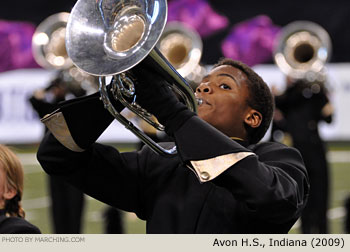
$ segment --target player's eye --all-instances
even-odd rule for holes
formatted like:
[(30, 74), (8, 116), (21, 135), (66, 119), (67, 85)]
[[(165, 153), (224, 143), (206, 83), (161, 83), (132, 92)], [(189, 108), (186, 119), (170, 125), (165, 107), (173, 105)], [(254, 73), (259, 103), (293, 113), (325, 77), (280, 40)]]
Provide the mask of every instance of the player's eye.
[(222, 84), (220, 84), (219, 88), (220, 86), (220, 88), (229, 90), (232, 88), (230, 86), (224, 83)]

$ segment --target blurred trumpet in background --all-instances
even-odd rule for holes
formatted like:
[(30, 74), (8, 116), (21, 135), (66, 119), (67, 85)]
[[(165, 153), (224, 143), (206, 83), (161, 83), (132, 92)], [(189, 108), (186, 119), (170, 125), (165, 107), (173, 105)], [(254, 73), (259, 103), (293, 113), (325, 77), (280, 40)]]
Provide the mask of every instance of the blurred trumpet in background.
[[(33, 55), (37, 63), (42, 67), (49, 70), (54, 69), (59, 70), (57, 77), (61, 78), (67, 89), (67, 91), (77, 97), (95, 92), (98, 90), (98, 78), (83, 72), (73, 65), (72, 61), (69, 57), (65, 45), (66, 27), (70, 13), (64, 12), (60, 12), (48, 17), (39, 24), (32, 38), (32, 47)], [(46, 88), (46, 92), (50, 90), (50, 88)]]
[(327, 31), (317, 24), (309, 21), (296, 21), (289, 24), (282, 30), (281, 35), (278, 40), (278, 44), (274, 53), (274, 59), (277, 65), (283, 73), (292, 78), (306, 81), (310, 83), (315, 81), (324, 82), (326, 78), (326, 71), (325, 64), (330, 58), (332, 47), (330, 36), (328, 35)]
[(167, 59), (175, 68), (189, 83), (194, 90), (206, 74), (206, 69), (200, 65), (200, 59), (201, 61), (203, 47), (201, 37), (194, 29), (190, 28), (183, 23), (174, 21), (167, 24), (160, 38), (157, 46), (161, 52)]

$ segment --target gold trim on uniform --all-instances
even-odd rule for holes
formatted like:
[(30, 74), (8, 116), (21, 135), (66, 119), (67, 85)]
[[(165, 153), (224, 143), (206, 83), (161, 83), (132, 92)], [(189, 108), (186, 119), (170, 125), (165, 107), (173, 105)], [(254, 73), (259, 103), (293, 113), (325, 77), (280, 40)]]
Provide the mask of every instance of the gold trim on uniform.
[(60, 143), (69, 149), (76, 152), (81, 152), (85, 150), (81, 148), (75, 143), (75, 142), (72, 137), (62, 112), (58, 112), (58, 110), (57, 110), (52, 113), (44, 116), (41, 120)]
[(255, 155), (254, 153), (250, 152), (241, 152), (237, 153), (232, 153), (220, 156), (205, 160), (195, 161), (191, 161), (191, 163), (198, 178), (199, 178), (200, 182), (205, 182), (209, 181), (213, 179), (222, 173), (236, 163), (241, 160), (251, 155)]
[(245, 141), (241, 138), (235, 137), (234, 137), (230, 137), (230, 139), (235, 140)]

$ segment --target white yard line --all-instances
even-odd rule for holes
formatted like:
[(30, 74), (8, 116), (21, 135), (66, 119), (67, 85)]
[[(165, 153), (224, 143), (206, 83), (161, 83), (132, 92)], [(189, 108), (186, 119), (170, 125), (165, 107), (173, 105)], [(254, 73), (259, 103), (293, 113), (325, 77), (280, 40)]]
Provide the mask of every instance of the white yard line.
[[(49, 196), (45, 196), (43, 197), (30, 199), (22, 200), (22, 204), (25, 210), (33, 210), (37, 209), (46, 208), (50, 206), (51, 205), (50, 198)], [(85, 195), (85, 199), (89, 201), (91, 200), (95, 200), (95, 199), (87, 195)]]
[[(346, 212), (344, 207), (336, 207), (338, 208), (329, 209), (327, 213), (327, 216), (329, 220), (339, 219), (345, 217)], [(299, 219), (292, 228), (292, 229), (296, 229), (300, 227), (301, 224)]]
[(36, 156), (36, 153), (16, 153), (16, 154), (19, 158), (23, 166), (24, 165), (39, 165), (39, 161), (38, 163)]
[(24, 209), (27, 210), (33, 210), (37, 209), (46, 208), (50, 206), (50, 200), (49, 196), (45, 196), (43, 197), (30, 199), (22, 200), (22, 204)]
[(327, 154), (327, 160), (331, 163), (350, 163), (350, 151), (329, 151)]

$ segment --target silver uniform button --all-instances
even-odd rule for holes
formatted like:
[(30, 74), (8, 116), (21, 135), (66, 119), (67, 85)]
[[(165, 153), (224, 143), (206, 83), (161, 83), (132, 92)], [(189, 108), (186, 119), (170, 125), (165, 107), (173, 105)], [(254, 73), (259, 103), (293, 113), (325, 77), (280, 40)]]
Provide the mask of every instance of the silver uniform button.
[(209, 173), (205, 172), (201, 172), (201, 174), (200, 175), (203, 180), (208, 180), (210, 177)]

